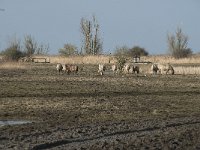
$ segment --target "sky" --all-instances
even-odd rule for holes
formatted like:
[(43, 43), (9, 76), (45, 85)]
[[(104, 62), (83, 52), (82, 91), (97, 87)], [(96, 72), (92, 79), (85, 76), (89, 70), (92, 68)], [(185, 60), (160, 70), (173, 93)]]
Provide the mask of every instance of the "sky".
[(127, 47), (131, 48), (135, 46), (139, 46), (143, 48), (151, 54), (168, 54), (167, 39), (167, 35), (175, 33), (178, 27), (182, 29), (184, 34), (185, 34), (189, 37), (188, 46), (195, 53), (200, 52), (200, 0), (0, 0), (0, 50), (4, 49), (8, 46), (9, 40), (15, 37), (22, 42), (25, 35), (31, 35), (38, 43), (49, 44), (49, 54), (58, 54), (58, 50), (68, 43), (75, 45), (80, 49), (81, 45), (81, 39), (80, 24), (81, 18), (85, 18), (91, 21), (94, 14), (100, 26), (100, 37), (103, 43), (103, 53), (113, 53), (117, 47), (127, 46)]

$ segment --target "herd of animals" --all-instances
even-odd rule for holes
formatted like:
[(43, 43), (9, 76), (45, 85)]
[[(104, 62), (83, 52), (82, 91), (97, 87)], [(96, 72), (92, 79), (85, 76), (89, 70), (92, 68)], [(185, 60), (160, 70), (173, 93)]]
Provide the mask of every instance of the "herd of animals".
[[(150, 72), (152, 74), (171, 74), (173, 75), (175, 73), (172, 65), (168, 63), (169, 64), (158, 64), (154, 63), (151, 65)], [(140, 72), (140, 67), (137, 65), (132, 64), (130, 63), (126, 63), (120, 71), (118, 64), (114, 64), (111, 66), (111, 70), (115, 73), (121, 72), (126, 74), (130, 73), (134, 73), (139, 74)], [(77, 65), (73, 65), (65, 64), (58, 63), (56, 67), (56, 68), (60, 75), (61, 72), (66, 72), (68, 74), (73, 73), (77, 73), (79, 71), (79, 67)], [(106, 64), (99, 64), (98, 67), (98, 72), (100, 75), (104, 75), (104, 73), (107, 69), (105, 65)]]
[[(106, 70), (110, 70), (114, 72), (115, 73), (133, 74), (134, 73), (138, 74), (141, 72), (141, 68), (136, 64), (130, 63), (125, 63), (125, 65), (120, 69), (119, 65), (115, 64), (112, 64), (111, 67), (109, 67), (104, 64), (99, 64), (97, 70), (98, 68), (98, 73), (103, 76)], [(162, 64), (152, 63), (150, 69), (149, 67), (150, 73), (151, 74), (172, 74), (172, 76), (175, 72), (174, 69), (172, 65), (168, 63), (166, 64)], [(80, 70), (78, 66), (76, 65), (64, 64), (58, 63), (56, 67), (56, 68), (60, 75), (61, 72), (66, 72), (67, 74), (74, 73), (78, 73), (79, 69)], [(18, 60), (21, 62), (34, 62), (34, 58), (30, 57), (22, 57), (22, 58)]]

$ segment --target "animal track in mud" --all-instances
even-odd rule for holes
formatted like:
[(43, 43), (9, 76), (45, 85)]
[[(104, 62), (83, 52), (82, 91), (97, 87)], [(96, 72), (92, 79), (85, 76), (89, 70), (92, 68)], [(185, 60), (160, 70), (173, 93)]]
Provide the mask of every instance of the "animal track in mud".
[[(94, 136), (96, 137), (80, 138), (70, 139), (66, 139), (50, 142), (37, 145), (33, 147), (33, 150), (43, 149), (47, 149), (56, 147), (64, 145), (67, 145), (75, 143), (77, 144), (80, 143), (89, 142), (102, 139), (112, 138), (116, 136), (124, 135), (129, 134), (136, 134), (134, 133), (140, 134), (146, 134), (146, 132), (151, 132), (159, 130), (168, 130), (170, 128), (177, 128), (181, 126), (185, 126), (192, 125), (200, 124), (200, 121), (191, 121), (193, 122), (187, 121), (189, 122), (185, 122), (181, 123), (182, 122), (176, 123), (170, 123), (163, 126), (159, 126), (149, 127), (141, 129), (129, 130), (119, 131), (111, 133), (107, 133), (100, 135)], [(145, 135), (141, 135), (143, 136)]]

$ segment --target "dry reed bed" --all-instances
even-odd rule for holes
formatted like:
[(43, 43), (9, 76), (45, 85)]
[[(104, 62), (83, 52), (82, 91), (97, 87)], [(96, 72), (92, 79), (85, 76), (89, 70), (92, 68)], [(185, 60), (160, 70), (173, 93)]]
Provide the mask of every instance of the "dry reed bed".
[(1, 62), (0, 65), (0, 69), (26, 69), (30, 68), (30, 64), (28, 67), (26, 64), (17, 62)]
[[(50, 58), (50, 63), (54, 63), (52, 64), (59, 63), (77, 64), (96, 64), (102, 63), (104, 64), (117, 62), (114, 56), (110, 55), (111, 56), (105, 55), (99, 55), (95, 56), (91, 55), (87, 56), (74, 56), (66, 57), (62, 56), (40, 55), (42, 56), (35, 55), (34, 58), (46, 58), (49, 60)], [(147, 61), (155, 63), (163, 63), (180, 64), (200, 64), (200, 55), (194, 55), (188, 58), (176, 59), (170, 56), (166, 55), (151, 55), (153, 56), (149, 56), (141, 57), (141, 61)], [(129, 61), (133, 61), (133, 58), (129, 58)], [(0, 60), (3, 58), (0, 54)]]
[[(50, 58), (50, 62), (53, 63), (62, 63), (79, 64), (97, 64), (101, 63), (106, 64), (110, 62), (111, 63), (117, 62), (116, 61), (114, 56), (102, 55), (92, 56), (94, 55), (90, 55), (88, 56), (73, 56), (69, 57), (59, 56), (47, 56)], [(155, 63), (163, 63), (180, 64), (200, 64), (200, 55), (195, 55), (188, 58), (176, 59), (170, 56), (166, 55), (162, 55), (160, 56), (149, 56), (141, 57), (141, 61), (147, 61)], [(133, 61), (133, 58), (129, 58), (129, 61)]]
[(164, 55), (160, 56), (153, 56), (141, 57), (141, 60), (145, 61), (149, 61), (155, 63), (161, 63), (165, 64), (163, 63), (179, 64), (200, 64), (200, 55), (195, 55), (187, 58), (177, 59), (174, 58), (170, 56)]
[(200, 67), (195, 67), (189, 66), (191, 67), (180, 66), (182, 67), (174, 67), (175, 73), (176, 74), (190, 75), (194, 74), (198, 75), (196, 74), (200, 74)]
[(71, 64), (97, 64), (101, 63), (106, 64), (110, 62), (110, 63), (114, 63), (115, 59), (114, 61), (114, 57), (102, 55), (97, 55), (99, 56), (73, 56), (69, 57), (57, 56), (50, 56), (50, 62), (52, 63), (56, 63)]

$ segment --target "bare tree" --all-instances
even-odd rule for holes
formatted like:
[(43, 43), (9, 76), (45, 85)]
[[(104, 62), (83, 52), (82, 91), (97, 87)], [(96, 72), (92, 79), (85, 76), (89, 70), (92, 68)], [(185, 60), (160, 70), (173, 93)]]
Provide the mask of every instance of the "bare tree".
[(192, 52), (190, 48), (186, 47), (188, 46), (188, 38), (189, 40), (188, 36), (183, 33), (181, 28), (179, 27), (178, 27), (176, 32), (175, 35), (171, 34), (168, 34), (167, 39), (168, 44), (168, 48), (171, 54), (176, 58), (181, 58), (189, 56)]
[(93, 20), (91, 21), (84, 18), (81, 19), (81, 24), (80, 22), (81, 27), (81, 31), (83, 38), (83, 47), (82, 45), (85, 54), (90, 54), (94, 55), (99, 54), (102, 52), (102, 45), (103, 45), (100, 38), (99, 37), (99, 24), (98, 24), (95, 16), (93, 16)]
[(37, 43), (31, 35), (26, 35), (24, 38), (24, 47), (25, 49), (24, 50), (27, 56), (30, 56), (35, 53), (35, 52), (37, 48)]
[(40, 55), (44, 55), (48, 53), (49, 51), (49, 44), (39, 44), (41, 45), (37, 45), (37, 50), (36, 48), (35, 54)]
[(38, 44), (31, 35), (26, 35), (24, 38), (24, 51), (26, 55), (26, 56), (30, 56), (34, 54), (40, 55), (41, 54), (47, 54), (49, 50), (49, 44)]

